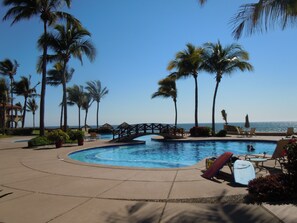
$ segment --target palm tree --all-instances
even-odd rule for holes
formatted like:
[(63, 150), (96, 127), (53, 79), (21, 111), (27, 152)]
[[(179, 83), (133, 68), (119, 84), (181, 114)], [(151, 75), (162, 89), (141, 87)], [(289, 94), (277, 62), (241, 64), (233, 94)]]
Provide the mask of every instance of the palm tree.
[(79, 130), (81, 125), (80, 122), (80, 110), (82, 106), (84, 97), (84, 90), (83, 86), (73, 85), (73, 87), (69, 87), (67, 88), (68, 96), (68, 104), (70, 105), (74, 105), (76, 104), (78, 108), (78, 116)]
[(177, 126), (177, 91), (175, 78), (174, 78), (171, 76), (170, 76), (163, 79), (158, 82), (159, 87), (157, 91), (151, 96), (152, 99), (158, 97), (162, 97), (167, 98), (171, 97), (173, 99), (175, 110), (175, 129)]
[[(232, 33), (235, 39), (239, 39), (245, 29), (247, 34), (252, 34), (258, 31), (262, 32), (263, 30), (267, 31), (269, 27), (273, 27), (278, 23), (282, 28), (282, 29), (286, 28), (288, 24), (295, 24), (297, 15), (297, 0), (260, 0), (256, 3), (244, 4), (240, 6), (238, 13), (232, 18), (230, 22), (235, 26)], [(203, 5), (207, 0), (199, 0), (200, 4)]]
[(32, 112), (33, 116), (33, 128), (35, 128), (35, 113), (38, 108), (38, 106), (34, 98), (30, 99), (29, 99), (27, 103), (27, 110), (28, 112)]
[[(39, 16), (43, 23), (43, 34), (46, 40), (47, 39), (48, 31), (47, 32), (48, 26), (53, 25), (57, 19), (66, 18), (70, 19), (78, 25), (79, 21), (75, 19), (68, 13), (59, 11), (59, 10), (65, 3), (69, 9), (70, 8), (71, 0), (17, 0), (3, 0), (3, 5), (11, 7), (3, 18), (3, 21), (13, 17), (12, 25), (17, 22), (37, 16)], [(41, 47), (43, 51), (42, 58), (42, 82), (41, 87), (40, 110), (40, 134), (42, 137), (45, 133), (44, 125), (45, 105), (46, 82), (47, 66), (47, 54), (48, 48), (47, 41), (44, 41), (44, 43)]]
[(4, 128), (6, 127), (6, 107), (9, 100), (8, 94), (9, 89), (9, 85), (6, 80), (7, 79), (1, 78), (0, 79), (0, 109), (2, 105), (1, 114), (1, 127)]
[(102, 98), (109, 93), (109, 89), (108, 91), (107, 87), (102, 88), (101, 83), (98, 79), (97, 81), (89, 81), (85, 84), (87, 84), (86, 89), (89, 93), (94, 101), (98, 102), (97, 103), (96, 121), (97, 129), (99, 128), (99, 104)]
[(234, 28), (232, 33), (235, 39), (239, 39), (245, 29), (247, 34), (252, 34), (258, 31), (262, 32), (263, 30), (267, 31), (269, 27), (273, 27), (278, 23), (282, 28), (282, 29), (286, 28), (288, 24), (292, 24), (296, 23), (297, 11), (297, 0), (259, 0), (257, 3), (245, 4), (241, 6), (238, 12), (231, 20), (231, 24), (233, 24)]
[[(62, 71), (63, 75), (62, 76), (63, 98), (64, 116), (64, 131), (66, 131), (67, 125), (67, 96), (66, 75), (67, 65), (71, 57), (71, 56), (80, 60), (81, 64), (83, 63), (82, 56), (85, 55), (92, 62), (95, 58), (96, 54), (96, 50), (94, 46), (91, 41), (85, 38), (92, 36), (89, 32), (81, 26), (74, 25), (71, 21), (67, 20), (66, 25), (56, 25), (55, 28), (56, 34), (48, 34), (48, 47), (52, 49), (56, 54), (50, 56), (51, 60), (60, 62), (63, 66)], [(43, 45), (44, 40), (42, 37), (39, 42), (39, 45)]]
[(14, 83), (14, 91), (19, 97), (20, 95), (24, 96), (24, 100), (23, 111), (22, 128), (24, 128), (26, 113), (26, 111), (27, 101), (29, 97), (33, 97), (37, 96), (36, 92), (36, 88), (40, 83), (41, 82), (37, 83), (34, 87), (31, 87), (31, 75), (29, 75), (29, 78), (24, 76), (21, 76), (21, 80), (17, 82)]
[(16, 75), (18, 64), (16, 60), (15, 59), (13, 63), (11, 60), (7, 59), (3, 60), (5, 61), (0, 61), (0, 74), (4, 75), (9, 77), (10, 81), (10, 86), (11, 102), (11, 127), (13, 127), (13, 121), (12, 123), (13, 117), (13, 108), (12, 110), (13, 103), (13, 87), (14, 75)]
[(207, 71), (216, 75), (216, 84), (213, 98), (212, 113), (212, 130), (213, 136), (215, 133), (215, 105), (218, 88), (221, 80), (224, 74), (230, 74), (237, 70), (246, 71), (244, 70), (252, 71), (253, 67), (250, 63), (246, 62), (249, 60), (249, 56), (248, 52), (244, 50), (240, 45), (236, 44), (227, 45), (226, 47), (223, 47), (219, 40), (218, 43), (204, 43), (204, 55), (203, 53), (204, 60), (203, 68)]
[(194, 79), (195, 83), (195, 127), (199, 126), (198, 125), (198, 82), (197, 80), (198, 76), (198, 72), (201, 68), (202, 60), (202, 55), (203, 49), (195, 46), (189, 43), (186, 45), (187, 49), (183, 51), (178, 52), (176, 55), (175, 59), (169, 62), (169, 64), (167, 68), (168, 70), (177, 69), (177, 79), (190, 77), (191, 75)]
[[(47, 74), (47, 84), (49, 84), (51, 86), (57, 86), (62, 85), (63, 71), (62, 72), (63, 66), (62, 64), (58, 62), (58, 63), (55, 64), (53, 69), (49, 70)], [(72, 68), (69, 69), (67, 65), (65, 72), (66, 78), (66, 83), (68, 83), (72, 78), (73, 74), (75, 70)], [(62, 128), (63, 112), (64, 108), (63, 103), (63, 99), (62, 97), (61, 107), (60, 124), (60, 128)]]
[(84, 120), (85, 132), (87, 128), (87, 118), (89, 109), (91, 106), (94, 100), (92, 100), (92, 96), (88, 93), (85, 92), (83, 98), (82, 105), (82, 109), (85, 110), (85, 122)]

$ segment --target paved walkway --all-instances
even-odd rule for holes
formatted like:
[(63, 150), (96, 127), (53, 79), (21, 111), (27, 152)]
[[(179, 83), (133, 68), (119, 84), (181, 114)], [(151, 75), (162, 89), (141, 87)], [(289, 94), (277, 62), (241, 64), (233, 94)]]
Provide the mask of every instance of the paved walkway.
[[(64, 222), (125, 222), (129, 223), (144, 222), (267, 222), (295, 222), (297, 210), (296, 206), (290, 205), (273, 206), (269, 205), (252, 205), (225, 203), (219, 198), (213, 203), (200, 202), (202, 198), (217, 197), (242, 194), (246, 194), (246, 187), (241, 187), (233, 184), (230, 169), (225, 169), (225, 176), (217, 181), (212, 181), (202, 178), (201, 174), (204, 169), (204, 161), (192, 167), (166, 170), (146, 169), (116, 168), (94, 165), (83, 165), (67, 158), (67, 154), (82, 147), (73, 146), (56, 149), (47, 147), (40, 149), (22, 149), (28, 145), (23, 140), (29, 139), (25, 137), (14, 137), (12, 138), (0, 139), (0, 222), (10, 223), (15, 222), (39, 222)], [(92, 142), (86, 142), (83, 148), (106, 145), (106, 141), (99, 140)]]

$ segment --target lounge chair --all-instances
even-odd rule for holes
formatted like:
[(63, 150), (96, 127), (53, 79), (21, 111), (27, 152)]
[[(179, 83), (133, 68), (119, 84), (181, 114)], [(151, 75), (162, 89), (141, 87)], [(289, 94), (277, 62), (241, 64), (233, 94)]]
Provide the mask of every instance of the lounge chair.
[(289, 143), (290, 139), (282, 139), (277, 142), (277, 145), (272, 156), (272, 160), (273, 158), (275, 161), (275, 168), (277, 164), (277, 161), (280, 165), (282, 171), (283, 170), (283, 166), (286, 162), (286, 156), (284, 152), (284, 147)]
[(236, 127), (237, 133), (240, 138), (240, 136), (244, 137), (246, 135), (244, 131), (239, 127)]
[(247, 131), (247, 136), (251, 137), (255, 135), (256, 129), (257, 128), (251, 128), (251, 129), (248, 133)]
[[(230, 161), (230, 160), (233, 155), (234, 154), (230, 152), (226, 152), (224, 153), (216, 159), (215, 160), (211, 166), (202, 174), (202, 177), (209, 179), (210, 179), (217, 175), (220, 170), (226, 163)], [(231, 167), (230, 169), (232, 170)]]
[(289, 127), (287, 128), (286, 137), (292, 137), (290, 136), (294, 135), (294, 128), (293, 127)]

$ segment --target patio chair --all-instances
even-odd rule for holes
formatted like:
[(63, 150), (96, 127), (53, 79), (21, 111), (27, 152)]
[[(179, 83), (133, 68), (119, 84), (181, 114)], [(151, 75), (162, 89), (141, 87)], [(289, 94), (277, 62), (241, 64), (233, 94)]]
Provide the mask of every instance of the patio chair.
[(248, 133), (247, 131), (247, 136), (251, 137), (255, 135), (256, 129), (257, 128), (251, 128), (251, 129)]
[(244, 131), (239, 127), (236, 127), (236, 130), (239, 137), (242, 136), (240, 137), (244, 137), (246, 135)]
[(280, 163), (281, 170), (283, 170), (283, 167), (286, 162), (287, 162), (286, 155), (284, 152), (284, 147), (288, 144), (290, 140), (288, 139), (282, 139), (277, 142), (277, 145), (271, 158), (275, 160), (275, 166), (273, 167), (276, 167), (278, 161), (279, 165)]

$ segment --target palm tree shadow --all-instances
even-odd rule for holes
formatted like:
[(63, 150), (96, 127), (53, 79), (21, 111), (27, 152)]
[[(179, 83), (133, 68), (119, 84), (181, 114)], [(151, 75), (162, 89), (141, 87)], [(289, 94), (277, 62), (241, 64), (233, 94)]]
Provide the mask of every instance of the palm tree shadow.
[(256, 205), (249, 205), (241, 203), (224, 202), (226, 192), (223, 192), (218, 198), (210, 203), (194, 203), (189, 201), (189, 203), (173, 202), (167, 202), (164, 212), (162, 214), (162, 209), (160, 203), (146, 202), (138, 202), (132, 205), (125, 206), (125, 211), (120, 213), (119, 212), (105, 213), (106, 217), (106, 222), (113, 223), (121, 223), (125, 222), (134, 223), (151, 223), (155, 222), (170, 223), (192, 223), (215, 222), (228, 223), (237, 222), (244, 223), (257, 222), (268, 223), (281, 222), (280, 220), (260, 206)]
[(106, 222), (113, 223), (125, 223), (123, 222), (130, 223), (146, 223), (159, 222), (161, 212), (159, 207), (158, 206), (160, 205), (147, 205), (150, 203), (142, 202), (138, 202), (132, 205), (126, 205), (125, 208), (124, 212), (118, 213), (120, 212), (105, 213), (106, 217)]

